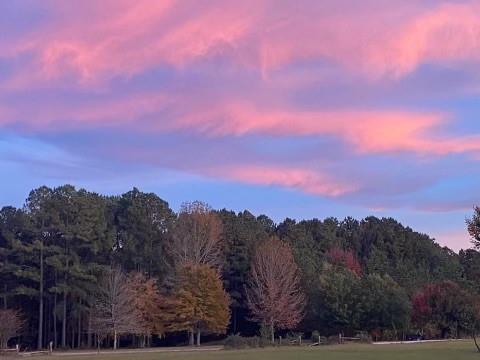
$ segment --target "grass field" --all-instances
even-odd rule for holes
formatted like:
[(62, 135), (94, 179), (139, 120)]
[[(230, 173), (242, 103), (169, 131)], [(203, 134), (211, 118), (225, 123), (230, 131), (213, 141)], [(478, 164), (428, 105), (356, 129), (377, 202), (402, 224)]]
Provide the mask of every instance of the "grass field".
[[(435, 343), (407, 345), (356, 345), (326, 346), (318, 348), (297, 348), (299, 347), (252, 350), (227, 350), (203, 352), (169, 353), (107, 354), (84, 356), (53, 356), (59, 359), (72, 360), (100, 359), (105, 360), (125, 360), (129, 359), (142, 360), (267, 360), (308, 360), (312, 359), (331, 360), (394, 360), (398, 359), (419, 360), (452, 360), (480, 359), (480, 357), (471, 341), (463, 341), (461, 342)], [(53, 359), (51, 357), (34, 357), (39, 360)]]

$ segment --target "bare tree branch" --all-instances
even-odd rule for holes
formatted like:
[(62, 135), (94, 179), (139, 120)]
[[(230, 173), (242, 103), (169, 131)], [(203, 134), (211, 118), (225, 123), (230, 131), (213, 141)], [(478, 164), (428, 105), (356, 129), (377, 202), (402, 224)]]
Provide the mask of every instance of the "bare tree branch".
[(200, 202), (195, 202), (191, 203), (184, 203), (180, 211), (174, 231), (173, 240), (169, 247), (170, 252), (177, 266), (182, 266), (186, 264), (202, 264), (209, 265), (216, 268), (220, 267), (222, 263), (221, 258), (223, 244), (222, 237), (222, 225), (217, 216), (207, 204)]
[(24, 325), (24, 321), (19, 311), (10, 309), (6, 309), (4, 310), (0, 310), (0, 349), (4, 349), (7, 348), (8, 342), (11, 338), (18, 336)]
[(142, 316), (136, 308), (133, 295), (133, 291), (128, 287), (128, 283), (125, 274), (118, 268), (114, 268), (107, 272), (100, 283), (99, 291), (94, 305), (93, 314), (92, 327), (101, 339), (109, 335), (114, 337), (114, 349), (118, 348), (118, 336), (124, 334), (140, 334), (145, 332)]
[(247, 299), (253, 320), (260, 322), (271, 328), (272, 341), (275, 329), (287, 329), (295, 327), (303, 318), (303, 311), (305, 304), (305, 297), (300, 286), (300, 275), (291, 250), (287, 244), (274, 237), (262, 243), (257, 249), (252, 264), (250, 277), (247, 290)]

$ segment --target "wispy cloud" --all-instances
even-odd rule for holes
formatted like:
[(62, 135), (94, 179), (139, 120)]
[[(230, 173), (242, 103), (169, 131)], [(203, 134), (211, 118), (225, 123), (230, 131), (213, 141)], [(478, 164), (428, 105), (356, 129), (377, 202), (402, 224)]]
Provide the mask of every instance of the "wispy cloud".
[[(338, 0), (315, 1), (263, 0), (230, 1), (128, 0), (83, 1), (77, 5), (57, 0), (0, 6), (0, 133), (8, 131), (14, 138), (32, 140), (3, 143), (3, 161), (31, 162), (56, 175), (64, 172), (68, 178), (92, 166), (100, 171), (115, 162), (114, 172), (130, 175), (139, 169), (156, 177), (160, 168), (231, 184), (290, 189), (320, 201), (384, 211), (399, 209), (436, 214), (469, 208), (474, 186), (463, 179), (478, 179), (477, 163), (480, 158), (480, 128), (474, 121), (479, 108), (475, 101), (464, 102), (465, 97), (478, 98), (478, 66), (480, 62), (480, 4), (476, 1), (420, 0), (416, 1)], [(61, 163), (45, 164), (47, 157), (62, 159)], [(79, 172), (65, 169), (80, 160)], [(30, 21), (1, 21), (12, 16)]]

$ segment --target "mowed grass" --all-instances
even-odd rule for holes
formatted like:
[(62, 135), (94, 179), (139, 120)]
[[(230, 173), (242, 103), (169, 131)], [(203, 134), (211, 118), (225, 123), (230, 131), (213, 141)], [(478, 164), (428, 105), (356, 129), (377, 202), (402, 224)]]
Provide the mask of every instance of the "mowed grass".
[[(85, 360), (89, 359), (106, 360), (125, 360), (129, 359), (142, 360), (267, 360), (308, 360), (312, 359), (331, 360), (394, 360), (398, 359), (421, 360), (452, 360), (480, 359), (480, 355), (476, 351), (473, 342), (469, 341), (406, 345), (357, 345), (325, 346), (318, 348), (305, 347), (301, 348), (297, 347), (247, 350), (226, 350), (206, 352), (158, 353), (112, 354), (107, 354), (78, 356), (58, 356), (57, 359), (72, 360)], [(35, 357), (39, 359), (52, 359), (52, 357)]]

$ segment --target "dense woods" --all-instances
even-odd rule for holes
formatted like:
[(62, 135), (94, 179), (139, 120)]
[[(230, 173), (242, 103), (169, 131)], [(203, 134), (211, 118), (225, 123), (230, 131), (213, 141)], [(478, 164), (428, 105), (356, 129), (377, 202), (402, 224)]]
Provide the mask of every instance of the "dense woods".
[[(277, 225), (265, 215), (255, 216), (247, 211), (237, 213), (226, 210), (214, 210), (202, 202), (185, 203), (177, 214), (157, 195), (134, 189), (120, 196), (104, 196), (67, 185), (53, 189), (41, 187), (32, 191), (21, 209), (8, 206), (0, 209), (0, 346), (19, 342), (30, 348), (46, 348), (51, 341), (55, 348), (142, 346), (201, 343), (201, 335), (213, 338), (227, 334), (256, 335), (267, 329), (267, 336), (278, 336), (294, 331), (324, 335), (365, 333), (375, 339), (399, 339), (419, 336), (433, 338), (465, 336), (476, 328), (479, 295), (480, 253), (473, 249), (456, 253), (435, 243), (428, 235), (418, 233), (392, 219), (369, 217), (359, 221), (352, 218), (296, 221), (288, 218)], [(476, 208), (472, 219), (468, 221), (468, 230), (477, 245), (480, 241), (480, 210)]]

